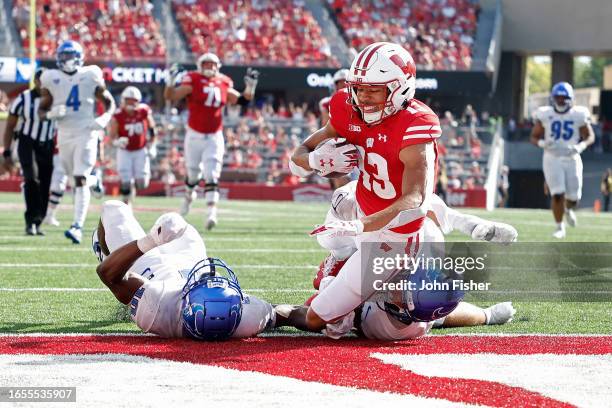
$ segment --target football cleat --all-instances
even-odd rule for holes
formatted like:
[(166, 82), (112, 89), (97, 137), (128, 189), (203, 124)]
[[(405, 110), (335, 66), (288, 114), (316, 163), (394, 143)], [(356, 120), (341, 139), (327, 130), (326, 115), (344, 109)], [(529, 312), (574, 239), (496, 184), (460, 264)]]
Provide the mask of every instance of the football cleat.
[(206, 230), (210, 231), (211, 230), (218, 224), (218, 221), (216, 216), (212, 216), (208, 218), (205, 225)]
[(316, 275), (313, 281), (313, 285), (315, 289), (319, 290), (322, 279), (323, 279), (329, 276), (337, 276), (337, 275), (346, 262), (346, 260), (338, 260), (330, 253), (320, 264)]
[(74, 244), (80, 244), (82, 239), (82, 231), (81, 227), (75, 224), (74, 224), (67, 230), (66, 230), (64, 234), (66, 238), (70, 239), (73, 243)]
[(483, 310), (486, 316), (486, 325), (496, 325), (503, 324), (507, 323), (511, 321), (516, 311), (512, 305), (512, 302), (501, 302)]
[(566, 235), (566, 232), (564, 227), (562, 226), (558, 226), (554, 233), (552, 235), (554, 238), (559, 239), (564, 239)]
[(565, 214), (568, 225), (572, 227), (576, 227), (577, 225), (577, 220), (575, 212), (573, 209), (566, 209)]
[(486, 223), (477, 224), (471, 234), (472, 239), (504, 244), (508, 244), (516, 241), (518, 234), (517, 230), (509, 224), (492, 222), (488, 222)]
[(57, 226), (56, 227), (60, 225), (60, 222), (51, 214), (47, 214), (43, 220), (42, 222), (45, 224), (53, 226)]
[(184, 200), (181, 206), (180, 213), (183, 217), (189, 214), (191, 206), (193, 202), (196, 198), (197, 197), (197, 193), (194, 189), (189, 195), (186, 195)]
[(31, 236), (35, 236), (37, 233), (37, 229), (35, 224), (31, 224), (27, 226), (25, 230), (25, 234)]

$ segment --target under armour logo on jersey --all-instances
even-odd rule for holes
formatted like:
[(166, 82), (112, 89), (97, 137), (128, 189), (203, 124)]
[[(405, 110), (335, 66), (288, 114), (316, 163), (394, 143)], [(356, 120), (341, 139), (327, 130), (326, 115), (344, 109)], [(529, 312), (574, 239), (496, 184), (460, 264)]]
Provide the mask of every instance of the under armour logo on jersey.
[(361, 132), (361, 127), (357, 125), (349, 124), (349, 131), (357, 132)]
[(381, 141), (386, 142), (387, 140), (387, 135), (381, 134), (379, 132), (378, 136), (378, 140)]
[(372, 138), (367, 138), (366, 143), (366, 147), (368, 148), (372, 148), (374, 143), (374, 139)]

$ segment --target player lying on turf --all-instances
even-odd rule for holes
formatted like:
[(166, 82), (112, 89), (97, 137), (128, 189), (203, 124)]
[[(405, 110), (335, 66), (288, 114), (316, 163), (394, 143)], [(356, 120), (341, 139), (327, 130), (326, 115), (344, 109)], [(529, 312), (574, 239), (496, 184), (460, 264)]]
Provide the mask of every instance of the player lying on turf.
[[(327, 335), (335, 338), (352, 331), (371, 339), (394, 340), (402, 340), (420, 337), (426, 335), (431, 327), (460, 327), (482, 325), (503, 324), (511, 320), (515, 312), (511, 302), (502, 302), (485, 309), (460, 300), (463, 296), (461, 290), (454, 293), (436, 293), (421, 290), (419, 295), (413, 291), (414, 309), (410, 310), (402, 299), (367, 301), (345, 316), (332, 323), (328, 323), (323, 331)], [(430, 209), (424, 223), (423, 230), (424, 242), (444, 242), (444, 235), (456, 229), (476, 240), (482, 240), (505, 244), (513, 243), (518, 235), (516, 230), (510, 225), (488, 221), (478, 217), (465, 214), (450, 208), (438, 197), (434, 195), (430, 201)], [(318, 235), (317, 238), (322, 247), (330, 250), (330, 254), (321, 264), (313, 282), (313, 287), (319, 291), (306, 302), (307, 307), (318, 293), (324, 291), (336, 277), (350, 256), (358, 250), (353, 236), (332, 236)], [(332, 198), (332, 204), (324, 223), (349, 221), (357, 218), (357, 205), (355, 195), (356, 182), (352, 182), (334, 191)], [(286, 307), (279, 309), (284, 316), (278, 319), (277, 325), (304, 325), (306, 307)], [(415, 282), (427, 279), (441, 280), (442, 275), (430, 276), (425, 271), (421, 270), (412, 277)], [(333, 296), (335, 303), (343, 303), (343, 298), (341, 292)], [(395, 296), (389, 292), (388, 297)]]
[(258, 298), (244, 294), (234, 273), (219, 259), (207, 258), (205, 245), (198, 232), (179, 215), (175, 213), (163, 214), (154, 224), (150, 232), (146, 234), (134, 216), (129, 206), (122, 202), (114, 200), (104, 203), (98, 229), (93, 232), (92, 243), (94, 251), (101, 262), (97, 269), (99, 277), (121, 303), (129, 305), (130, 316), (141, 330), (165, 337), (188, 337), (200, 340), (219, 340), (231, 337), (245, 337), (254, 336), (268, 328), (274, 327), (275, 315), (272, 305)]

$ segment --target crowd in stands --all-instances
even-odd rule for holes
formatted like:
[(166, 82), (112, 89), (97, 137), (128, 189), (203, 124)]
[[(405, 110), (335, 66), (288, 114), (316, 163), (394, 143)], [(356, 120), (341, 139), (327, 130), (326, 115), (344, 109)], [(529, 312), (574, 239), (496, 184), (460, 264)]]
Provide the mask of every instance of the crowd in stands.
[(173, 7), (178, 21), (192, 51), (196, 55), (206, 52), (215, 52), (225, 64), (289, 66), (308, 67), (313, 66), (340, 67), (339, 61), (331, 53), (331, 49), (316, 20), (304, 4), (304, 0), (219, 0), (215, 1), (173, 0)]
[(478, 0), (327, 0), (351, 47), (358, 51), (374, 41), (386, 41), (399, 43), (410, 49), (418, 69), (431, 70), (468, 70), (471, 65), (472, 48), (476, 31), (479, 8)]
[[(77, 40), (85, 47), (87, 60), (99, 61), (106, 60), (120, 61), (125, 60), (164, 61), (166, 52), (165, 43), (160, 31), (159, 24), (152, 15), (153, 3), (147, 0), (82, 0), (76, 1), (42, 0), (37, 2), (36, 26), (37, 48), (39, 55), (43, 58), (54, 58), (57, 45), (67, 39)], [(28, 32), (30, 8), (30, 0), (15, 0), (13, 6), (13, 15), (24, 49), (29, 48), (29, 36)]]

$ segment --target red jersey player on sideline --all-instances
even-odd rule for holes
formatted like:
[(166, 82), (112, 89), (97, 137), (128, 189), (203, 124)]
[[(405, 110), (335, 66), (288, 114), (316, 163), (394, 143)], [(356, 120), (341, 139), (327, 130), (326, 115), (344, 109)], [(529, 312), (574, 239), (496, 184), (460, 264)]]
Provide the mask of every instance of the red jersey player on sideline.
[(180, 85), (176, 86), (177, 78), (179, 74), (177, 65), (171, 69), (171, 79), (164, 91), (164, 98), (175, 102), (187, 97), (187, 107), (189, 112), (188, 123), (185, 138), (184, 151), (187, 170), (186, 191), (185, 200), (181, 208), (181, 214), (185, 215), (189, 212), (191, 204), (197, 195), (194, 190), (202, 178), (205, 182), (205, 198), (208, 205), (208, 216), (205, 227), (210, 230), (217, 224), (217, 212), (216, 205), (219, 199), (218, 181), (220, 177), (225, 149), (222, 128), (222, 109), (227, 104), (247, 105), (254, 95), (259, 72), (248, 67), (245, 79), (245, 91), (241, 94), (234, 89), (232, 80), (219, 72), (221, 65), (219, 58), (214, 53), (205, 53), (197, 59), (197, 71), (187, 72), (183, 77)]
[(132, 187), (133, 181), (138, 189), (146, 189), (149, 184), (151, 171), (150, 160), (155, 158), (157, 153), (156, 144), (156, 133), (155, 122), (150, 107), (141, 102), (142, 96), (140, 91), (135, 86), (127, 86), (121, 94), (121, 106), (115, 113), (111, 121), (109, 134), (114, 146), (118, 147), (116, 159), (117, 168), (120, 178), (120, 190), (125, 204), (131, 204), (136, 191)]
[[(398, 44), (382, 42), (371, 44), (358, 54), (351, 66), (347, 80), (347, 89), (336, 93), (330, 101), (330, 122), (307, 138), (292, 156), (292, 171), (302, 174), (315, 170), (325, 173), (336, 171), (347, 172), (354, 166), (354, 159), (343, 153), (343, 149), (323, 148), (314, 150), (323, 140), (342, 137), (357, 147), (361, 156), (359, 163), (360, 175), (356, 192), (359, 218), (353, 221), (331, 221), (315, 229), (311, 234), (320, 238), (353, 237), (358, 242), (405, 242), (407, 251), (414, 255), (418, 252), (422, 234), (421, 228), (429, 206), (429, 198), (433, 192), (436, 160), (436, 140), (441, 134), (438, 118), (430, 108), (414, 98), (416, 83), (416, 68), (410, 53)], [(308, 327), (315, 330), (322, 329), (326, 324), (347, 314), (375, 292), (373, 288), (361, 287), (361, 251), (357, 250), (346, 262), (333, 282), (314, 299), (305, 317)], [(380, 276), (387, 281), (392, 276)]]

